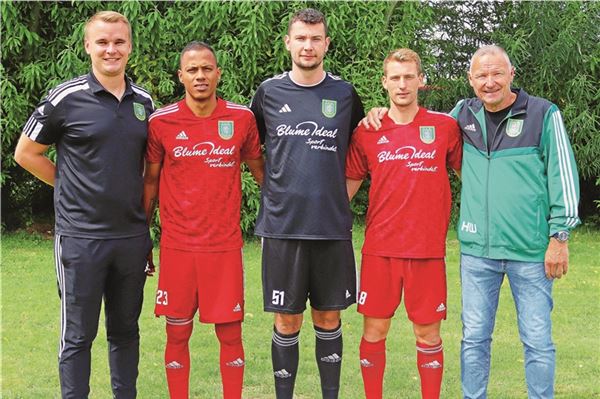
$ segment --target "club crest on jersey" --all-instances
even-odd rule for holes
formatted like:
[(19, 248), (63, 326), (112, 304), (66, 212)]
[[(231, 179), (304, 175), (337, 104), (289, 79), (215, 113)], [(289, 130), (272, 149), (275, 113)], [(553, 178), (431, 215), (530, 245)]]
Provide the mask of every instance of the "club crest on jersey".
[(144, 107), (142, 104), (135, 102), (134, 101), (133, 106), (134, 114), (138, 120), (143, 121), (146, 119), (146, 112)]
[(337, 101), (333, 100), (322, 99), (322, 111), (323, 115), (329, 118), (333, 118), (336, 114), (337, 110)]
[(219, 121), (218, 124), (218, 133), (221, 138), (225, 140), (228, 140), (232, 138), (234, 134), (234, 122), (232, 121)]
[(420, 129), (420, 138), (422, 142), (426, 144), (430, 144), (434, 142), (435, 140), (435, 127), (433, 126), (421, 126)]
[(522, 131), (523, 124), (523, 120), (513, 119), (509, 119), (507, 122), (506, 130), (506, 134), (510, 137), (516, 137), (520, 135)]

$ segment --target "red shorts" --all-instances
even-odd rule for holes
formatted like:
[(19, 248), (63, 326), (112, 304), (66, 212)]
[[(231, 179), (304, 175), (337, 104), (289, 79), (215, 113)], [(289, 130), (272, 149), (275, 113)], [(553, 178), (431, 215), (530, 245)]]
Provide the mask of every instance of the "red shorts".
[(408, 317), (415, 324), (430, 324), (446, 318), (446, 285), (445, 262), (443, 258), (435, 259), (408, 259), (363, 255), (360, 278), (360, 291), (358, 297), (358, 312), (368, 317), (388, 319), (392, 318), (402, 299), (402, 291), (404, 291), (405, 305)]
[(237, 250), (218, 252), (192, 252), (166, 248), (162, 248), (160, 254), (159, 281), (155, 301), (155, 314), (167, 316), (174, 318), (192, 318), (198, 308), (200, 322), (207, 323), (225, 323), (242, 320), (244, 315), (244, 292), (242, 250)]

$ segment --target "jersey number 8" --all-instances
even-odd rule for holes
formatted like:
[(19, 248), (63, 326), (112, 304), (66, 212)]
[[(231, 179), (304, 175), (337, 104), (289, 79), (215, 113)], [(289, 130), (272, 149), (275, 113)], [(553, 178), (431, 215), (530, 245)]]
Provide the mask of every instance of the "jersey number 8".
[(361, 291), (359, 295), (358, 302), (359, 303), (357, 304), (364, 305), (366, 300), (367, 294), (367, 292), (363, 291)]

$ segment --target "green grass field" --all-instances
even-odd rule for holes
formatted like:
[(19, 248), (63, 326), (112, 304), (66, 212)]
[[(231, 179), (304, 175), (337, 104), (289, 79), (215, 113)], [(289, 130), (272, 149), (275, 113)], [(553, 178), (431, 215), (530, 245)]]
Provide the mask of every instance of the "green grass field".
[[(2, 398), (59, 398), (57, 360), (59, 305), (53, 261), (53, 241), (23, 233), (3, 235), (2, 240), (2, 348)], [(556, 398), (600, 398), (600, 269), (600, 232), (576, 231), (570, 242), (571, 267), (567, 276), (554, 284), (555, 309), (553, 315), (554, 338), (557, 350)], [(246, 316), (244, 326), (244, 340), (246, 359), (244, 398), (274, 398), (270, 356), (272, 316), (262, 311), (259, 243), (253, 240), (245, 246), (246, 288)], [(489, 389), (489, 398), (526, 398), (522, 350), (518, 337), (514, 307), (506, 282), (502, 291), (493, 344), (493, 360)], [(144, 306), (140, 322), (142, 339), (138, 398), (168, 398), (163, 365), (164, 321), (153, 316), (153, 301), (157, 277), (147, 280)], [(388, 359), (385, 381), (385, 398), (420, 398), (412, 330), (402, 306), (397, 313), (388, 340)], [(459, 358), (460, 338), (460, 289), (458, 269), (458, 243), (452, 235), (448, 240), (448, 320), (444, 322), (442, 332), (445, 350), (445, 369), (442, 398), (461, 398)], [(191, 398), (217, 398), (221, 397), (218, 364), (218, 344), (212, 325), (196, 324), (191, 343), (192, 359)], [(358, 358), (358, 350), (362, 329), (362, 320), (354, 306), (343, 314), (344, 342), (345, 346), (340, 399), (364, 397)], [(297, 398), (320, 398), (320, 392), (317, 369), (314, 359), (314, 335), (310, 321), (306, 319), (301, 338), (301, 361), (295, 390)], [(105, 331), (101, 326), (93, 350), (91, 398), (110, 398)], [(358, 258), (362, 232), (357, 228), (355, 243)]]

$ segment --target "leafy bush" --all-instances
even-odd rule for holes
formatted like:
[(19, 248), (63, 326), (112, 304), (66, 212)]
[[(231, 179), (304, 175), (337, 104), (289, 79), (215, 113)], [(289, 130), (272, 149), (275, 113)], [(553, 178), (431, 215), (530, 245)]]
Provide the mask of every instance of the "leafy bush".
[[(18, 170), (11, 156), (26, 119), (45, 92), (59, 82), (86, 73), (90, 65), (82, 45), (83, 23), (98, 10), (113, 9), (126, 15), (133, 23), (134, 47), (127, 72), (136, 82), (150, 91), (158, 105), (171, 103), (183, 97), (183, 90), (176, 77), (179, 53), (190, 40), (204, 40), (215, 48), (223, 74), (218, 94), (228, 100), (248, 105), (254, 91), (261, 81), (291, 67), (283, 42), (290, 14), (308, 5), (318, 8), (327, 15), (332, 44), (325, 62), (325, 68), (354, 84), (367, 109), (388, 104), (380, 82), (382, 60), (390, 49), (410, 46), (422, 55), (428, 85), (433, 89), (422, 93), (421, 102), (434, 110), (449, 111), (459, 98), (473, 95), (465, 76), (470, 56), (483, 43), (496, 42), (506, 48), (517, 69), (516, 83), (532, 94), (548, 98), (561, 106), (582, 176), (590, 178), (600, 175), (600, 136), (599, 83), (600, 49), (598, 45), (600, 2), (554, 2), (540, 3), (518, 2), (304, 2), (149, 2), (143, 1), (109, 2), (87, 1), (83, 2), (0, 2), (2, 63), (0, 71), (2, 102), (0, 115), (2, 168), (0, 175), (3, 214), (23, 223), (31, 219), (33, 198), (48, 189), (33, 183), (34, 178)], [(260, 192), (244, 173), (242, 227), (246, 234), (252, 231)], [(366, 207), (366, 183), (352, 204), (356, 216), (364, 215)]]
[(253, 230), (255, 221), (258, 213), (260, 201), (260, 191), (259, 187), (245, 165), (242, 174), (242, 204), (241, 217), (240, 221), (242, 232), (246, 235), (250, 234)]

